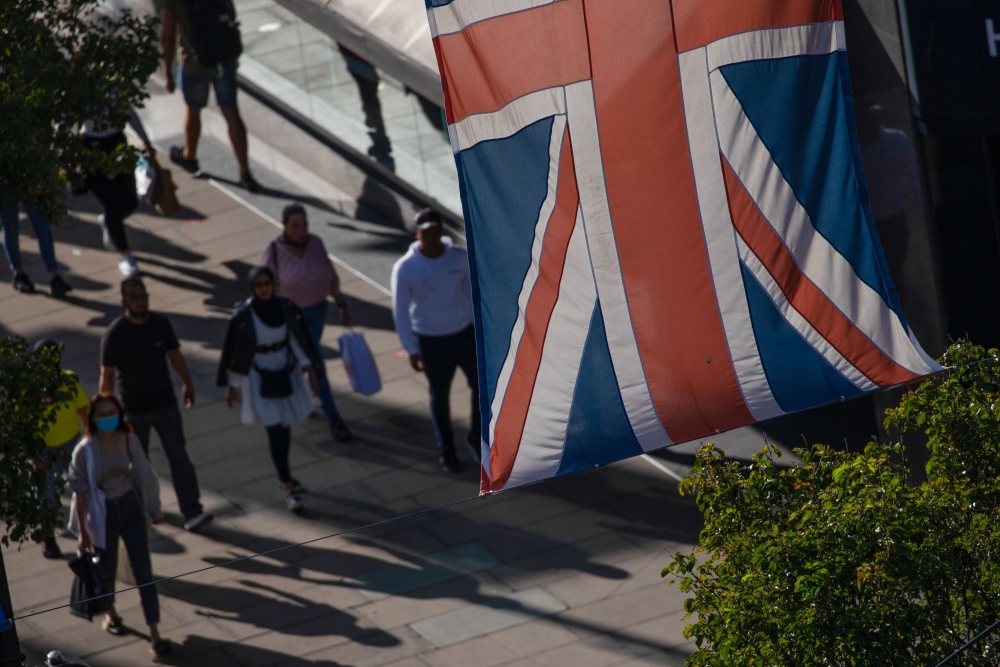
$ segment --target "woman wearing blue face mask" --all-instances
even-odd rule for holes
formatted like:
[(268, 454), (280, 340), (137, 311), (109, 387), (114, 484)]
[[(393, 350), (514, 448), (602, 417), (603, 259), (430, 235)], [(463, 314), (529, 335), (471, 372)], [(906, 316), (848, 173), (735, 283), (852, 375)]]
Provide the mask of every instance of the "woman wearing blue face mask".
[[(68, 476), (69, 486), (74, 492), (69, 529), (78, 532), (80, 552), (95, 550), (99, 556), (99, 566), (106, 591), (114, 592), (119, 537), (123, 540), (137, 583), (143, 585), (153, 581), (145, 514), (149, 515), (154, 525), (166, 520), (160, 508), (158, 481), (138, 439), (128, 428), (121, 404), (112, 396), (97, 395), (91, 399), (87, 419), (87, 437), (75, 446)], [(158, 633), (159, 613), (158, 596), (155, 586), (146, 586), (139, 589), (145, 620), (149, 626), (150, 650), (156, 656), (167, 655), (172, 647)], [(103, 623), (104, 630), (114, 635), (125, 635), (124, 623), (112, 604)]]

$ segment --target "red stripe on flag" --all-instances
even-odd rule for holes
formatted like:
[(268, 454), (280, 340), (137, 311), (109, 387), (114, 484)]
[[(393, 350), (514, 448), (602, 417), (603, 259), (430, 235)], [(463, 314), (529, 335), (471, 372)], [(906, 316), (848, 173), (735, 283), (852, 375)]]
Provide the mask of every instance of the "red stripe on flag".
[(883, 387), (913, 379), (916, 375), (900, 366), (884, 353), (806, 276), (802, 273), (791, 253), (760, 211), (756, 204), (726, 160), (722, 159), (731, 214), (735, 228), (746, 244), (762, 263), (778, 285), (787, 300), (798, 313), (850, 363), (875, 384)]
[(755, 421), (744, 402), (731, 360), (714, 289), (696, 195), (686, 130), (669, 3), (664, 0), (587, 0), (586, 11), (593, 65), (593, 81), (609, 205), (633, 327), (651, 395), (659, 417), (672, 441), (681, 442)]
[(564, 132), (560, 156), (555, 206), (547, 225), (539, 261), (539, 274), (530, 295), (525, 314), (525, 327), (518, 347), (512, 372), (497, 419), (490, 455), (490, 490), (498, 491), (505, 485), (512, 471), (519, 447), (540, 364), (547, 331), (558, 296), (570, 240), (576, 221), (579, 203), (568, 127)]
[(586, 28), (583, 15), (582, 0), (564, 0), (529, 10), (501, 16), (474, 24), (459, 32), (435, 38), (439, 67), (445, 92), (447, 120), (449, 124), (473, 114), (496, 111), (515, 99), (532, 92), (588, 79), (590, 75)]
[(672, 0), (675, 24), (677, 28), (677, 50), (682, 52), (703, 46), (718, 39), (743, 32), (844, 19), (840, 0), (738, 0)]

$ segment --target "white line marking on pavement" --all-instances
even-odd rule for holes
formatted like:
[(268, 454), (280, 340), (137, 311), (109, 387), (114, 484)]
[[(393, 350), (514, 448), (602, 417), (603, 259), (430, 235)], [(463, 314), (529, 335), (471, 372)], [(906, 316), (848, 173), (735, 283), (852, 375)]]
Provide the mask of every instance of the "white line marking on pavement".
[[(239, 195), (229, 190), (226, 186), (210, 177), (205, 180), (222, 192), (254, 212), (280, 229), (283, 229), (282, 224), (277, 220), (266, 213)], [(391, 297), (391, 290), (383, 286), (350, 265), (340, 258), (331, 253), (327, 253), (330, 259), (385, 294)]]
[(643, 454), (639, 456), (652, 465), (677, 481), (680, 482), (685, 479), (677, 473), (647, 454)]

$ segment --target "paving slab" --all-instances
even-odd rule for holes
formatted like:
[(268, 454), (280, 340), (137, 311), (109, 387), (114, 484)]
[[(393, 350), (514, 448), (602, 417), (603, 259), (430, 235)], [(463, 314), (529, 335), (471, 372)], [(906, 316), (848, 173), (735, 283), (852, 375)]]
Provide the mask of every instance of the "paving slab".
[(491, 598), (478, 605), (449, 612), (409, 625), (417, 632), (438, 647), (447, 646), (502, 630), (563, 611), (568, 607), (541, 587), (533, 587), (506, 596)]

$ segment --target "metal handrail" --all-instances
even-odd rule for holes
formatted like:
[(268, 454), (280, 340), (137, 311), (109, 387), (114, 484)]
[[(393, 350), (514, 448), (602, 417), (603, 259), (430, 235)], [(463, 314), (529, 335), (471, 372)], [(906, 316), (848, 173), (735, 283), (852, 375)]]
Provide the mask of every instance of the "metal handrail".
[(998, 620), (984, 630), (963, 646), (935, 666), (938, 667), (943, 667), (976, 643), (983, 638), (999, 627), (1000, 627), (1000, 620)]

